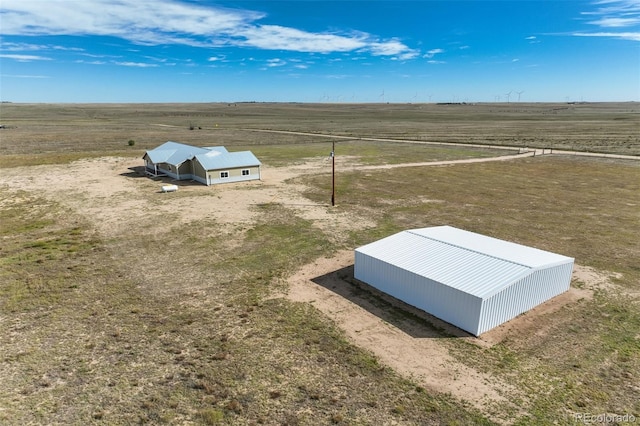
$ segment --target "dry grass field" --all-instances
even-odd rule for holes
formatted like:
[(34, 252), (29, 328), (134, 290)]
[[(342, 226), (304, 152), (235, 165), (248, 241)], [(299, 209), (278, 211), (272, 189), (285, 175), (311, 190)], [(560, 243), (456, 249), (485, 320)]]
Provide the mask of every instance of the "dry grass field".
[[(498, 161), (400, 167), (407, 163), (505, 158), (523, 148), (547, 148), (640, 156), (640, 107), (636, 104), (511, 104), (489, 105), (329, 105), (267, 104), (106, 105), (0, 105), (0, 242), (0, 424), (177, 424), (360, 425), (583, 424), (576, 416), (580, 413), (640, 416), (640, 267), (640, 160), (540, 154)], [(351, 253), (353, 248), (402, 229), (446, 224), (575, 257), (576, 271), (570, 292), (476, 339), (353, 281)], [(182, 181), (176, 194), (159, 194), (160, 181), (141, 176), (142, 153), (168, 140), (206, 146), (225, 145), (231, 150), (250, 149), (263, 161), (263, 181), (210, 187)], [(330, 207), (330, 163), (326, 157), (336, 141), (337, 206)]]

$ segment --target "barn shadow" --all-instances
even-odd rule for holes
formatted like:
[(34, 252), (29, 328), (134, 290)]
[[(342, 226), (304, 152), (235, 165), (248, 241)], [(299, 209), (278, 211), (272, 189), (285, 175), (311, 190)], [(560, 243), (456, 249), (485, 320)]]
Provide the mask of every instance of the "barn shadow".
[(474, 336), (446, 322), (381, 291), (359, 280), (354, 278), (354, 265), (345, 267), (311, 279), (316, 284), (348, 300), (356, 305), (414, 338), (449, 338), (453, 337), (466, 338), (473, 338)]

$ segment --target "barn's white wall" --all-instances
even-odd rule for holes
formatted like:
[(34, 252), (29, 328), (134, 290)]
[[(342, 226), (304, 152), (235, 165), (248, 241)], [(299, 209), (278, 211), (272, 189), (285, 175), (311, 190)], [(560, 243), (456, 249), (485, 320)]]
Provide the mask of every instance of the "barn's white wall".
[[(574, 260), (568, 257), (523, 246), (449, 227), (436, 227), (402, 232), (356, 249), (354, 274), (355, 278), (477, 336), (568, 290), (570, 283)], [(464, 246), (465, 236), (469, 237), (470, 247)]]
[(414, 306), (462, 329), (476, 335), (481, 306), (481, 299), (441, 283), (429, 279), (394, 265), (356, 251), (355, 258), (354, 277), (410, 305)]
[(553, 267), (535, 270), (498, 293), (483, 301), (481, 312), (478, 323), (478, 335), (514, 318), (519, 315), (560, 294), (565, 292), (569, 289), (573, 265), (573, 261)]

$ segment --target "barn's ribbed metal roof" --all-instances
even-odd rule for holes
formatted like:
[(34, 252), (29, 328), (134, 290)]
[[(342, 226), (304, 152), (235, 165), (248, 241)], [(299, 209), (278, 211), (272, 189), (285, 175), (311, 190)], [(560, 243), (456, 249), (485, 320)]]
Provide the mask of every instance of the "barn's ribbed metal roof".
[(404, 231), (356, 249), (356, 251), (367, 255), (480, 298), (487, 298), (505, 288), (516, 280), (529, 273), (533, 269), (574, 261), (564, 256), (447, 226), (440, 226)]

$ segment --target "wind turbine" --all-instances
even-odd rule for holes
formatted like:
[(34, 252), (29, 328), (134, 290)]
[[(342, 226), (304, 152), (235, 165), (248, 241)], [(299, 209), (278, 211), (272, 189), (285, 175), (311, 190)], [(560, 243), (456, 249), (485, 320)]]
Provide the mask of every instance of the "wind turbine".
[(505, 94), (505, 95), (507, 98), (507, 103), (511, 102), (510, 101), (510, 95), (512, 94), (513, 90), (511, 90), (511, 91)]
[(382, 99), (382, 103), (384, 103), (385, 90), (383, 88), (383, 90), (379, 97), (380, 98)]
[(520, 102), (521, 94), (525, 92), (524, 91), (515, 92), (518, 94), (518, 102)]

